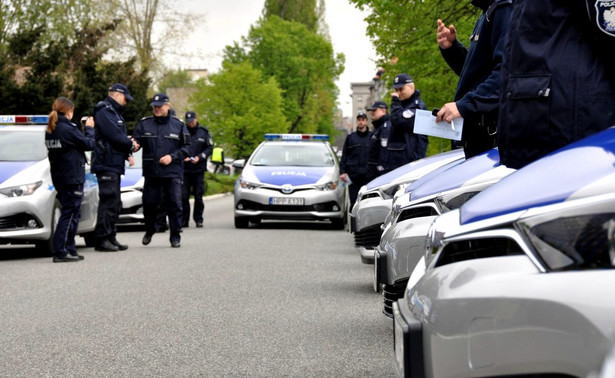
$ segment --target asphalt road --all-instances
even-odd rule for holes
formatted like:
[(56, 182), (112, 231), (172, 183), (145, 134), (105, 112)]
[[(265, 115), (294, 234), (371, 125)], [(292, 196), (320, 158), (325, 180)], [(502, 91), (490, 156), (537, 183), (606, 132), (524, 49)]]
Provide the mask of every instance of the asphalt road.
[(394, 377), (392, 324), (380, 313), (381, 299), (371, 288), (372, 266), (362, 264), (348, 232), (330, 230), (328, 223), (289, 223), (265, 222), (259, 227), (242, 230), (233, 229), (232, 196), (206, 201), (205, 227), (197, 230), (193, 224), (182, 233), (182, 248), (171, 250), (167, 233), (155, 235), (150, 246), (141, 246), (142, 229), (126, 228), (117, 238), (131, 247), (126, 252), (102, 253), (84, 246), (79, 249), (86, 259), (78, 263), (53, 264), (50, 257), (39, 256), (31, 249), (0, 249), (0, 377), (134, 377), (153, 376), (178, 377)]

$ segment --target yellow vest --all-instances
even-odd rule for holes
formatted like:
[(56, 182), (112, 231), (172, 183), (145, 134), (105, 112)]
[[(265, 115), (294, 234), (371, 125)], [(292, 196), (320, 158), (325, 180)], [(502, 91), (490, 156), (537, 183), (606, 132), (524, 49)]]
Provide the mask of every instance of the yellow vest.
[(223, 149), (220, 147), (214, 147), (213, 150), (211, 160), (212, 162), (223, 163)]

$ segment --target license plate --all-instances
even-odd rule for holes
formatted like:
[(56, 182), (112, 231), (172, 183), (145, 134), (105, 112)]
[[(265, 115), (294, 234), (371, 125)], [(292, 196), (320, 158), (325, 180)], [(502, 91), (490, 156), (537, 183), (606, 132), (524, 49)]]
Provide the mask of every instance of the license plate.
[(270, 205), (285, 205), (296, 206), (300, 206), (304, 205), (304, 198), (290, 197), (271, 197), (269, 201)]

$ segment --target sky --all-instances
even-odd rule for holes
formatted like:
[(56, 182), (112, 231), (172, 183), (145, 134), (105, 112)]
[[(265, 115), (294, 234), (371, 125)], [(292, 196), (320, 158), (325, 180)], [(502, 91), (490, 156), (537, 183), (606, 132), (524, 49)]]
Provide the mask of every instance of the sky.
[[(264, 0), (181, 0), (177, 2), (186, 10), (194, 12), (196, 16), (193, 25), (193, 30), (184, 48), (200, 54), (203, 58), (184, 61), (176, 68), (189, 69), (206, 69), (212, 74), (220, 69), (224, 47), (238, 41), (248, 33), (250, 26), (258, 20), (262, 12)], [(377, 70), (375, 50), (365, 32), (368, 24), (363, 20), (367, 14), (357, 9), (346, 0), (325, 0), (326, 20), (335, 53), (343, 53), (346, 59), (345, 68), (337, 83), (339, 90), (338, 105), (342, 110), (344, 116), (352, 117), (352, 107), (350, 82), (370, 82)]]

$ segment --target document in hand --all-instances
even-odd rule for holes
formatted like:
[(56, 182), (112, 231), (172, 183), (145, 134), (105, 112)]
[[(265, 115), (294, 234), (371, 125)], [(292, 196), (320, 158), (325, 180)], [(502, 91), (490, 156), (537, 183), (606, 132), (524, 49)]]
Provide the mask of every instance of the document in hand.
[(452, 123), (444, 122), (435, 122), (436, 118), (431, 111), (417, 109), (415, 115), (414, 133), (434, 136), (454, 140), (461, 140), (461, 138), (463, 127), (463, 118), (455, 118)]

